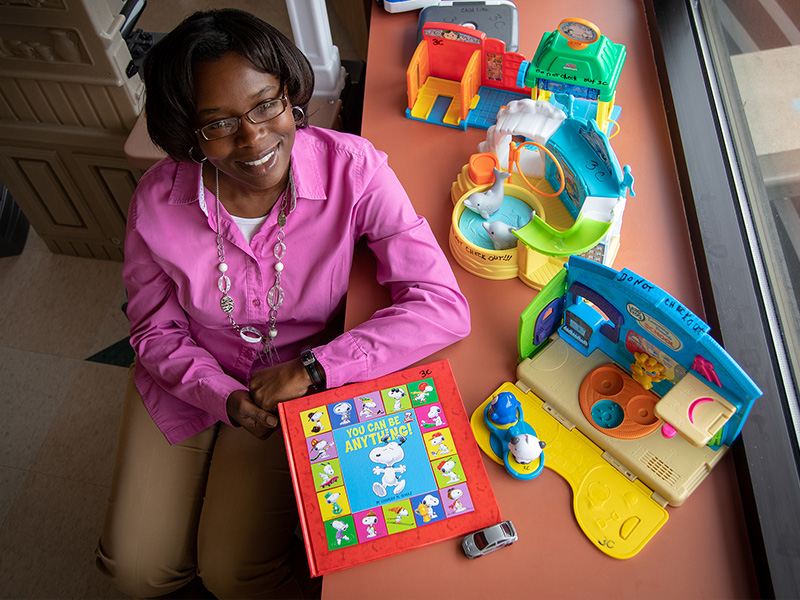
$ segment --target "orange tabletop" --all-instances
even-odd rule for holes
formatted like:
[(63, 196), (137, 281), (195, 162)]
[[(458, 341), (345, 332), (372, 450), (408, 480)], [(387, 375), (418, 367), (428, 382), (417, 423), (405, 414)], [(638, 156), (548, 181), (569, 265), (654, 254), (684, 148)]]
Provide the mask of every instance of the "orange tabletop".
[[(608, 557), (594, 547), (579, 528), (572, 511), (572, 493), (567, 483), (548, 468), (535, 481), (516, 481), (488, 457), (483, 457), (503, 516), (515, 524), (520, 542), (474, 561), (465, 558), (458, 539), (324, 576), (323, 599), (426, 598), (492, 598), (498, 596), (604, 598), (750, 598), (759, 596), (733, 461), (730, 452), (680, 508), (668, 508), (669, 520), (637, 556), (623, 561)], [(418, 11), (391, 14), (373, 4), (362, 133), (385, 153), (419, 213), (428, 219), (471, 305), (471, 336), (428, 359), (449, 359), (469, 414), (503, 382), (516, 382), (516, 334), (519, 315), (536, 294), (519, 279), (492, 282), (467, 273), (454, 261), (447, 245), (452, 209), (449, 187), (487, 132), (470, 128), (465, 131), (406, 119), (406, 70), (416, 45)], [(626, 45), (627, 57), (617, 92), (621, 130), (611, 143), (622, 165), (631, 164), (636, 196), (628, 199), (615, 269), (629, 268), (657, 284), (699, 315), (704, 314), (643, 5), (635, 0), (558, 0), (516, 0), (519, 16), (519, 52), (532, 59), (543, 32), (553, 30), (564, 17), (580, 17), (594, 22), (612, 41)], [(348, 327), (365, 320), (387, 297), (374, 282), (375, 266), (365, 250), (352, 274), (346, 317)]]

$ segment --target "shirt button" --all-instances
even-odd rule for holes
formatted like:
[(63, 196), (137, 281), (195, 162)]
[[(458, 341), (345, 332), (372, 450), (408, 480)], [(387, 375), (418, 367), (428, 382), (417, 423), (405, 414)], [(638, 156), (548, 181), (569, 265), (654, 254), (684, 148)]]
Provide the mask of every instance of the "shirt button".
[(260, 300), (256, 298), (252, 302), (253, 306), (258, 307), (262, 304), (261, 303)]

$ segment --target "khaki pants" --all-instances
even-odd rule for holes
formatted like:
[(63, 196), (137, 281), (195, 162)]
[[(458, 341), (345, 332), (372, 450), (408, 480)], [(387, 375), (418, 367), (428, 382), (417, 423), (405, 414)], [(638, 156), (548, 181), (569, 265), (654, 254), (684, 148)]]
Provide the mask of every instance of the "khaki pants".
[(310, 580), (303, 545), (294, 534), (298, 520), (295, 500), (281, 433), (277, 432), (265, 441), (258, 440), (243, 429), (218, 424), (175, 446), (168, 443), (149, 415), (134, 384), (132, 366), (126, 391), (119, 443), (107, 515), (97, 551), (97, 567), (114, 581), (119, 590), (134, 597), (160, 596), (180, 589), (199, 575), (205, 587), (218, 597), (261, 598), (299, 598), (319, 596), (321, 578)]

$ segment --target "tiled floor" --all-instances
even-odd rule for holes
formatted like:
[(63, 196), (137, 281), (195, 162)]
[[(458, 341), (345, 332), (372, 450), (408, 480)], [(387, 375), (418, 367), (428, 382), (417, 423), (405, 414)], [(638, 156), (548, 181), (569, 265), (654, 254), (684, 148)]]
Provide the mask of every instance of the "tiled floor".
[[(128, 369), (113, 363), (130, 359), (124, 348), (129, 326), (120, 308), (125, 299), (120, 263), (62, 256), (51, 253), (32, 229), (23, 252), (18, 256), (0, 258), (0, 427), (0, 598), (110, 598), (121, 597), (94, 567), (93, 551), (100, 532), (113, 467), (122, 396)], [(189, 12), (224, 4), (197, 0), (151, 0), (138, 26), (149, 31), (167, 31)], [(250, 10), (291, 34), (284, 0), (251, 0), (224, 3)], [(332, 14), (331, 28), (342, 58), (358, 58)]]
[(93, 566), (93, 552), (102, 523), (114, 459), (121, 399), (127, 368), (84, 360), (127, 336), (128, 323), (120, 309), (125, 295), (120, 276), (121, 263), (53, 255), (32, 230), (21, 256), (0, 258), (0, 312), (3, 316), (0, 343), (0, 524), (0, 598), (109, 598), (119, 596)]

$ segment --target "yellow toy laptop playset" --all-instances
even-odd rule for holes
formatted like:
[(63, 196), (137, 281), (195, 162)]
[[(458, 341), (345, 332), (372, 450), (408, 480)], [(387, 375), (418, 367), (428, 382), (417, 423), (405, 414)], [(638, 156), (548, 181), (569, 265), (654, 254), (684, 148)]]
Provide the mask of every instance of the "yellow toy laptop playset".
[(574, 255), (521, 315), (518, 338), (519, 359), (517, 384), (505, 383), (472, 414), (471, 424), (480, 448), (519, 480), (535, 479), (545, 465), (566, 479), (574, 492), (573, 506), (577, 521), (589, 539), (603, 552), (618, 559), (633, 557), (669, 519), (665, 505), (680, 506), (712, 470), (738, 436), (755, 400), (762, 395), (760, 389), (709, 334), (709, 326), (673, 297), (645, 279), (626, 269), (619, 271)]

